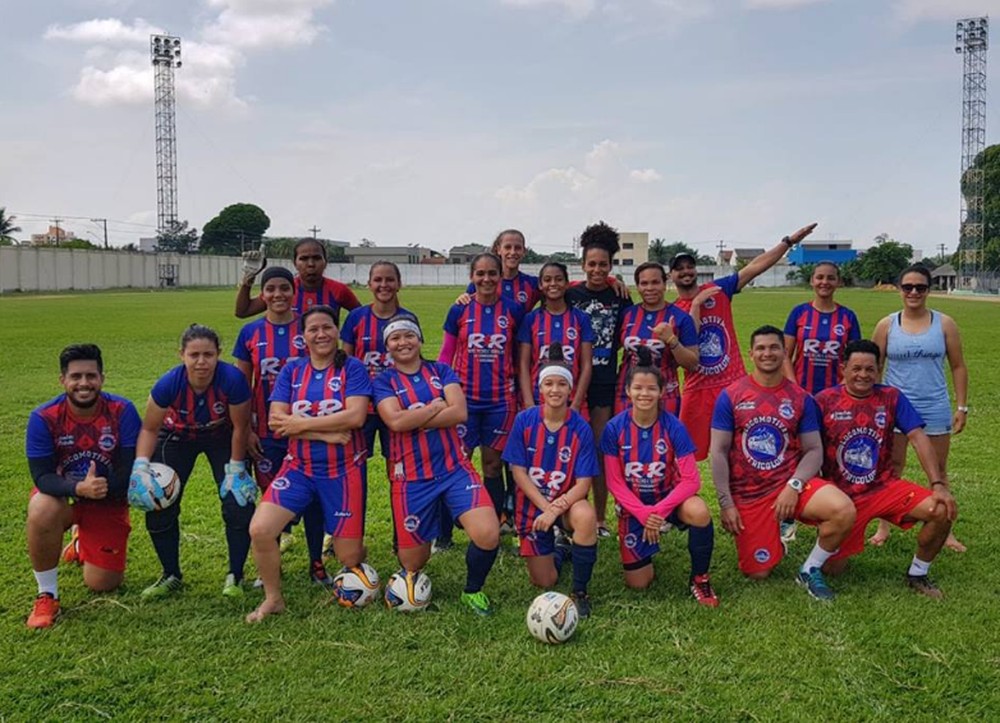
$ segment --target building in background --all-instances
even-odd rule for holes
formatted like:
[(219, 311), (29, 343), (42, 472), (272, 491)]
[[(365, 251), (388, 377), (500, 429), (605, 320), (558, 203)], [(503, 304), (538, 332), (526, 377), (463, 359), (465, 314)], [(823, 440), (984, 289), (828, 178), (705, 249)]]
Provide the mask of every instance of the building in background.
[(49, 226), (47, 232), (42, 234), (31, 234), (31, 244), (35, 246), (41, 246), (58, 245), (64, 242), (73, 240), (77, 238), (74, 232), (57, 226)]
[(635, 267), (649, 260), (649, 232), (619, 232), (621, 249), (612, 263), (616, 266), (624, 266)]
[(485, 246), (473, 243), (450, 248), (448, 255), (448, 264), (469, 264), (475, 256), (488, 250)]
[(840, 264), (852, 261), (857, 257), (858, 252), (852, 248), (852, 240), (816, 239), (807, 238), (788, 252), (787, 257), (788, 263), (799, 266), (813, 264), (823, 261), (829, 261)]
[(389, 261), (399, 265), (428, 263), (424, 260), (431, 258), (432, 250), (414, 245), (410, 246), (381, 246), (353, 247), (344, 250), (349, 263), (362, 264), (371, 264), (377, 261)]

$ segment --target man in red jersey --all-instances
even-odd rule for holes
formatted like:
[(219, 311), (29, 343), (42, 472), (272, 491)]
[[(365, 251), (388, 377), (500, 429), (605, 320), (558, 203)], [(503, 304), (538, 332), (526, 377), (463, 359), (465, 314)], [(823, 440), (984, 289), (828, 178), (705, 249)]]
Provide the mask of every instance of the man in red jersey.
[(724, 528), (735, 537), (740, 570), (750, 578), (765, 579), (785, 555), (779, 532), (779, 521), (793, 518), (818, 527), (817, 542), (798, 572), (797, 580), (817, 600), (833, 600), (834, 594), (823, 577), (822, 569), (850, 532), (855, 519), (854, 504), (839, 488), (817, 477), (823, 457), (818, 411), (814, 400), (803, 389), (783, 376), (785, 354), (783, 331), (773, 326), (762, 326), (751, 334), (752, 372), (726, 387), (717, 398), (711, 424), (711, 464)]
[[(938, 599), (944, 595), (928, 575), (930, 565), (942, 548), (957, 514), (957, 507), (946, 480), (938, 476), (939, 468), (933, 446), (923, 430), (924, 423), (905, 395), (896, 388), (876, 383), (879, 376), (880, 351), (876, 343), (860, 339), (846, 345), (842, 364), (843, 384), (823, 391), (816, 398), (821, 414), (824, 446), (824, 475), (852, 498), (857, 511), (857, 519), (850, 533), (824, 568), (830, 575), (843, 571), (849, 557), (863, 551), (866, 525), (873, 519), (883, 519), (906, 529), (919, 522), (923, 524), (917, 539), (917, 550), (907, 574), (908, 585), (922, 595)], [(930, 482), (929, 488), (898, 478), (891, 463), (895, 428), (907, 435)]]
[(731, 308), (732, 298), (754, 279), (776, 264), (787, 251), (807, 237), (817, 225), (813, 223), (785, 237), (776, 245), (758, 256), (736, 273), (701, 285), (697, 281), (696, 258), (686, 253), (676, 254), (670, 262), (670, 277), (679, 294), (674, 304), (692, 317), (699, 334), (699, 367), (695, 372), (685, 372), (681, 402), (680, 418), (696, 446), (696, 459), (700, 461), (708, 457), (711, 418), (716, 398), (723, 389), (746, 374), (736, 335)]

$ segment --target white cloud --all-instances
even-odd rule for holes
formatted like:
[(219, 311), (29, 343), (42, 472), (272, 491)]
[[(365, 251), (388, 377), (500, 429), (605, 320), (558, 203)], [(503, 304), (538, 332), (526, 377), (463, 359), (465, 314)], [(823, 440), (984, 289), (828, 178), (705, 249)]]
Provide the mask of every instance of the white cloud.
[(811, 5), (830, 1), (828, 0), (745, 0), (745, 6), (750, 9), (788, 9)]
[(290, 47), (312, 43), (323, 29), (322, 25), (315, 22), (314, 15), (320, 9), (331, 4), (334, 0), (209, 0), (209, 5), (221, 9), (217, 18), (203, 30), (206, 40), (238, 48)]
[(590, 15), (596, 9), (597, 4), (596, 0), (502, 0), (503, 4), (521, 7), (560, 6), (564, 8), (573, 18), (584, 18)]
[(148, 45), (150, 34), (162, 34), (166, 32), (138, 17), (130, 27), (117, 18), (90, 20), (66, 26), (54, 25), (48, 27), (43, 37), (48, 40), (65, 40), (93, 44), (99, 43)]
[(654, 169), (650, 168), (637, 170), (632, 170), (629, 175), (631, 180), (641, 183), (652, 183), (662, 180), (662, 175)]
[(956, 20), (960, 18), (986, 16), (991, 10), (996, 14), (1000, 9), (1000, 3), (996, 0), (896, 0), (893, 8), (896, 15), (905, 22), (913, 23), (928, 20)]

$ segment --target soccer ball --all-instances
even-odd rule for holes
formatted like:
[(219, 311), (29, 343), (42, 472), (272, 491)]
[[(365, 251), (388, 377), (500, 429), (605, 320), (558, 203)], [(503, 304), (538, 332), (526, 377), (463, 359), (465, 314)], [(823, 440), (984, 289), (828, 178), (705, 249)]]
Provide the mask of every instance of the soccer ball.
[(529, 631), (535, 638), (543, 642), (553, 644), (560, 644), (566, 641), (573, 635), (578, 623), (578, 613), (575, 603), (566, 595), (552, 591), (548, 591), (535, 598), (528, 610), (526, 620)]
[(175, 470), (167, 465), (162, 463), (150, 463), (150, 473), (163, 490), (163, 496), (158, 496), (154, 500), (156, 510), (162, 510), (170, 506), (175, 503), (179, 496), (181, 488), (181, 482)]
[(358, 608), (366, 606), (378, 596), (380, 583), (377, 571), (371, 566), (366, 563), (361, 563), (358, 567), (344, 568), (333, 578), (333, 596), (339, 605), (350, 608)]
[(388, 608), (405, 612), (411, 612), (425, 609), (431, 600), (432, 586), (430, 578), (421, 571), (415, 573), (401, 569), (392, 575), (386, 586), (385, 599)]

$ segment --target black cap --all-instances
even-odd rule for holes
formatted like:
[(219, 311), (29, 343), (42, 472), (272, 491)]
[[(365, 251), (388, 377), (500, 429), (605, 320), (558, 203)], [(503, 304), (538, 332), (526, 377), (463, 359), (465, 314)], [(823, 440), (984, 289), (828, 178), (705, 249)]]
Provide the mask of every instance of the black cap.
[(277, 278), (285, 279), (294, 285), (294, 277), (291, 271), (286, 268), (279, 266), (271, 266), (264, 270), (261, 279), (261, 287), (263, 287), (270, 279)]
[(673, 256), (670, 261), (669, 265), (670, 271), (674, 270), (680, 261), (684, 259), (690, 260), (692, 264), (697, 265), (697, 258), (691, 254), (684, 251)]

